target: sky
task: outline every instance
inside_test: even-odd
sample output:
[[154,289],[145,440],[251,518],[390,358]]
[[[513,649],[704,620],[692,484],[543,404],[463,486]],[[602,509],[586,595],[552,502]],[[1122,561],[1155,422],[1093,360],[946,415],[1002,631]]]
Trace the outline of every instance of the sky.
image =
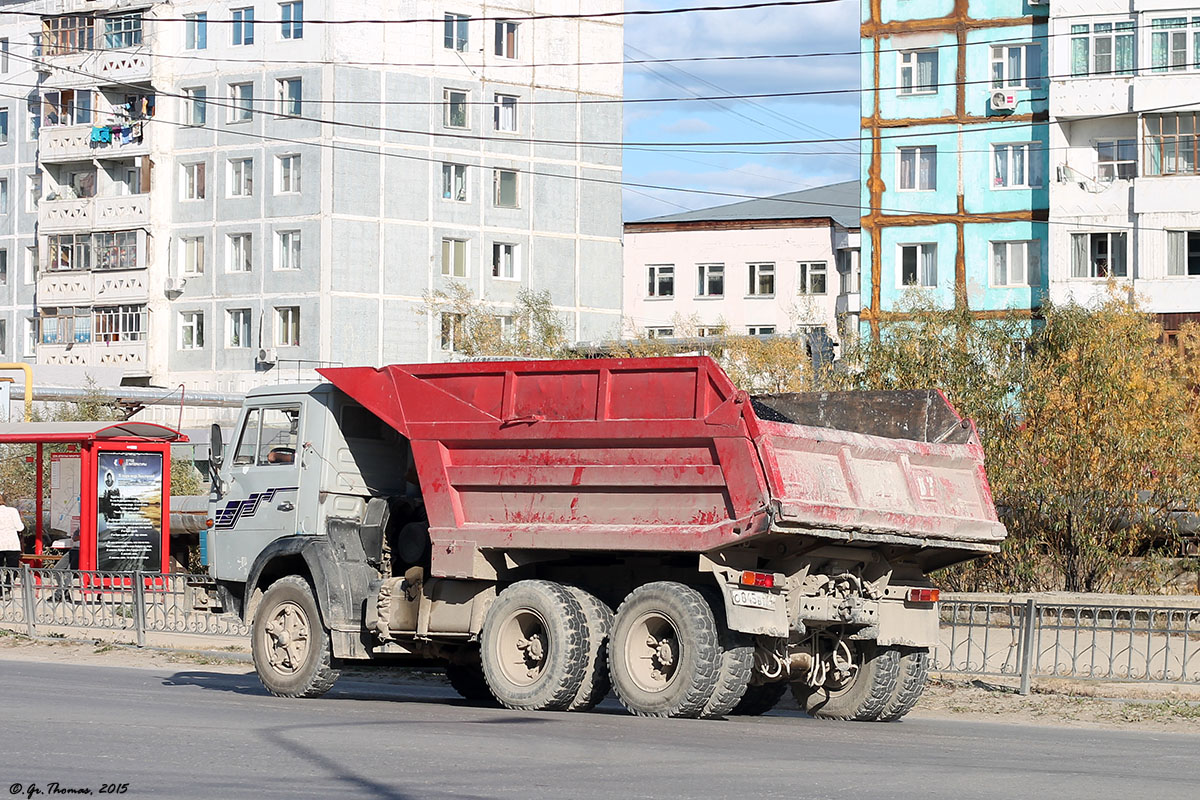
[[[741,152],[737,153],[689,152],[696,143],[857,137],[859,133],[859,95],[851,94],[794,98],[626,104],[624,112],[624,178],[626,182],[757,196],[768,196],[853,179],[858,175],[857,142],[763,148],[786,153]],[[859,46],[859,0],[843,0],[822,5],[625,18],[625,59],[855,51]],[[651,98],[732,95],[858,88],[859,77],[857,56],[629,65],[625,66],[625,98]],[[624,218],[628,221],[736,202],[740,198],[626,187],[624,194]],[[734,0],[709,3],[692,0],[627,0],[626,10],[734,4]],[[668,142],[679,147],[650,152],[631,146],[635,142]]]

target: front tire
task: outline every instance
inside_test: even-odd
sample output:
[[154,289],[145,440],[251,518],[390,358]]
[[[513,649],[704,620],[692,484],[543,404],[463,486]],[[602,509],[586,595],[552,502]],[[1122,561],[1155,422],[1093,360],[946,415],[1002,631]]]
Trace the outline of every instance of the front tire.
[[627,710],[638,716],[694,718],[700,716],[718,685],[722,654],[717,624],[710,606],[697,590],[680,583],[663,581],[643,585],[629,594],[617,611],[609,646],[609,671],[615,692]]
[[541,580],[526,580],[511,585],[500,594],[487,612],[481,636],[481,660],[487,683],[496,699],[504,706],[518,710],[563,710],[574,700],[582,684],[586,670],[588,646],[584,616],[579,603],[567,589],[559,584]]
[[329,691],[339,677],[339,672],[333,668],[329,635],[321,621],[317,604],[310,584],[300,576],[287,576],[273,583],[264,594],[255,613],[252,628],[252,653],[256,672],[264,686],[271,694],[283,697],[317,697]]

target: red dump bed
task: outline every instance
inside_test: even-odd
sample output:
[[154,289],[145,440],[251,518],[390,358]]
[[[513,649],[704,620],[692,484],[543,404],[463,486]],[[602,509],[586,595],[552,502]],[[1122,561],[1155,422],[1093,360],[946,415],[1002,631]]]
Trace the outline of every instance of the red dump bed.
[[815,534],[843,540],[991,551],[1003,537],[983,469],[983,453],[968,422],[965,443],[939,444],[761,419],[750,400],[710,358],[676,358],[458,363],[319,370],[337,387],[387,422],[411,441],[431,528],[435,574],[466,574],[477,549],[506,548],[668,551],[707,551],[770,532]]

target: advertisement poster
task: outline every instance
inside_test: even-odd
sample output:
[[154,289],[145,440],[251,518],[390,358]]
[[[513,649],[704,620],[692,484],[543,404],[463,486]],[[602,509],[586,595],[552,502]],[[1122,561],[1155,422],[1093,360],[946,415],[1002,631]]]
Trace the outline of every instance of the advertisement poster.
[[81,457],[78,452],[51,453],[50,497],[49,502],[50,539],[54,541],[65,541],[67,547],[80,530],[81,470]]
[[163,456],[159,453],[125,452],[99,452],[98,457],[98,471],[97,569],[101,571],[159,571],[161,567]]

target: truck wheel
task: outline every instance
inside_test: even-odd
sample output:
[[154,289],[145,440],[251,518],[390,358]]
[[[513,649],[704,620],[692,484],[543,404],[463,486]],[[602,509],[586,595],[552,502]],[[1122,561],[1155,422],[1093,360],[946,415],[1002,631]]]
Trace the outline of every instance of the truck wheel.
[[609,645],[609,671],[615,692],[625,707],[637,716],[694,718],[700,716],[718,684],[722,655],[717,625],[711,608],[699,591],[680,583],[663,581],[643,585],[629,594],[618,609]]
[[463,663],[450,662],[446,666],[446,674],[451,687],[464,699],[474,704],[483,705],[497,705],[496,700],[487,683],[482,666],[477,657],[474,661]]
[[252,654],[256,671],[265,688],[274,695],[285,697],[316,697],[324,694],[334,685],[340,673],[332,667],[329,636],[320,619],[318,607],[309,583],[300,576],[287,576],[270,585],[259,603],[252,623]]
[[749,686],[739,702],[730,713],[736,716],[755,716],[762,715],[772,710],[788,689],[787,681],[776,682]]
[[700,715],[702,719],[721,718],[731,713],[747,691],[752,674],[754,659],[754,643],[750,637],[740,632],[730,630],[727,625],[723,596],[705,591],[704,595],[708,598],[717,626],[721,653],[717,684]]
[[914,708],[921,696],[928,680],[929,658],[928,648],[899,650],[899,674],[896,686],[879,717],[880,721],[890,722],[899,720]]
[[590,593],[573,586],[565,586],[567,590],[573,595],[583,611],[587,643],[586,665],[583,680],[575,697],[567,706],[568,711],[586,711],[592,709],[607,696],[611,689],[611,683],[608,671],[608,642],[613,623],[613,612],[607,605]]
[[563,710],[574,700],[583,681],[586,670],[588,646],[584,615],[579,603],[564,586],[543,580],[526,580],[511,585],[500,594],[487,612],[481,636],[481,660],[487,683],[496,699],[505,707],[521,710]]
[[854,663],[857,668],[852,676],[840,682],[831,678],[824,686],[814,688],[801,681],[792,684],[794,694],[801,708],[814,717],[850,721],[873,721],[879,719],[897,684],[900,658],[896,650],[877,648],[872,642],[859,642],[854,649]]

